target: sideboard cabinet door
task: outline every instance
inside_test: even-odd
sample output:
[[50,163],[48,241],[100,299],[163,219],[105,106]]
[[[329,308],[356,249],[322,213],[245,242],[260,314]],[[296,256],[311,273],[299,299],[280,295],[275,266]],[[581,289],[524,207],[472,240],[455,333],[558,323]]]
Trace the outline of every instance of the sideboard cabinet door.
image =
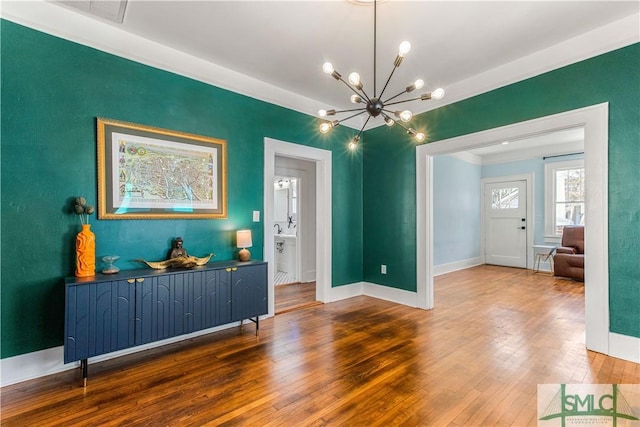
[[66,363],[134,346],[135,287],[125,281],[114,281],[73,285],[67,285],[66,290],[65,325],[65,350],[64,359]]
[[224,269],[217,269],[204,272],[204,323],[203,328],[209,328],[229,323],[231,323],[231,272]]
[[142,278],[135,279],[136,287],[135,336],[135,344],[138,345],[152,342],[170,337],[170,311],[171,303],[170,292],[172,275]]
[[203,329],[205,314],[205,284],[203,272],[197,271],[183,272],[174,275],[171,290],[171,299],[172,303],[171,312],[171,325],[172,336],[182,335]]
[[232,321],[236,321],[251,318],[268,313],[267,300],[267,264],[254,265],[242,266],[232,270],[231,274],[232,292]]
[[89,354],[89,285],[83,285],[71,286],[67,285],[65,295],[65,331],[64,354],[64,362],[67,363],[88,358]]
[[112,282],[112,308],[113,312],[111,334],[112,332],[111,343],[111,351],[125,349],[135,345],[135,326],[134,322],[135,312],[135,286],[125,281]]

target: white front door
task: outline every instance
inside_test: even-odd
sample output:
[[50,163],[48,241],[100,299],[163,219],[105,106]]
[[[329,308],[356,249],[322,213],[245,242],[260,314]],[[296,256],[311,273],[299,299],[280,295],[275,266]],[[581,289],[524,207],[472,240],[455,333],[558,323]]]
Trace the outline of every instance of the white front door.
[[485,263],[504,266],[527,268],[527,186],[525,180],[510,181],[485,183],[483,193],[484,200],[485,234]]

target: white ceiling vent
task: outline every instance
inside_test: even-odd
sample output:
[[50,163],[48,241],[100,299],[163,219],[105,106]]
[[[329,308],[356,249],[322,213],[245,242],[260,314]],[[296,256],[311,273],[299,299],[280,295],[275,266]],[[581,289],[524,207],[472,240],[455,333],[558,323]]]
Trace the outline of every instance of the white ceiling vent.
[[128,0],[54,0],[53,3],[74,8],[84,13],[102,18],[114,22],[119,23],[123,23],[126,6]]

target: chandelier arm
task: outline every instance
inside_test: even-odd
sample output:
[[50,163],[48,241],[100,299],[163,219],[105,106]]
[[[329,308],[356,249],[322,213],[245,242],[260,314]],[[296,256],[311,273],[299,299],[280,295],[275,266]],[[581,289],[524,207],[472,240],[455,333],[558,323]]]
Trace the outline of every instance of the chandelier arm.
[[[417,98],[414,98],[403,100],[398,101],[390,103],[387,103],[385,100],[385,106],[398,104],[413,101],[420,100],[423,98],[419,97],[415,97]],[[390,99],[392,99],[391,97]]]
[[356,138],[360,139],[359,138],[363,132],[368,122],[371,118],[369,115],[356,137]]
[[[397,97],[402,95],[408,92],[405,90],[403,90],[403,91],[383,101],[383,102],[386,106],[389,100],[390,102],[393,99],[397,98]],[[406,102],[404,101],[399,101],[402,102]]]
[[[357,90],[341,77],[340,76],[339,80],[344,83],[347,87],[357,95],[359,96],[360,94]],[[366,94],[364,94],[364,91],[362,91],[368,101],[370,100]]]
[[399,122],[401,121],[398,120],[394,121],[395,122],[393,123],[398,125],[406,131],[409,132],[409,128],[408,128],[401,123]]
[[359,133],[360,134],[362,133],[368,122],[372,117],[373,116],[369,115],[366,120]]
[[364,96],[367,102],[370,102],[371,100],[370,98],[364,90],[365,89],[360,89],[360,90]]
[[[400,123],[400,120],[394,120],[394,123],[397,124],[404,129],[408,131],[409,129]],[[395,115],[396,113],[396,112],[384,109],[383,108],[383,112],[385,112],[389,114],[390,115]]]
[[340,110],[335,111],[335,114],[348,112],[359,111],[365,110],[367,108],[356,108],[352,109]]
[[404,129],[406,131],[408,131],[408,128],[403,125],[398,121],[393,122],[398,125]]
[[363,110],[358,113],[354,114],[350,116],[337,121],[339,123],[343,122],[359,115],[364,114],[362,113],[366,112],[366,109],[361,109]]
[[388,85],[395,71],[398,67],[398,66],[394,64],[394,67],[391,72],[380,94],[379,99],[381,98]]

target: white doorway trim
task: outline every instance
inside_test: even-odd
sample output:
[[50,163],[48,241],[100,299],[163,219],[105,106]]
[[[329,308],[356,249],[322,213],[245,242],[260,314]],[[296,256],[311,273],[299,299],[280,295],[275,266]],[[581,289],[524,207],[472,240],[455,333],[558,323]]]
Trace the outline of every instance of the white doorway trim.
[[481,255],[483,264],[486,260],[486,226],[485,228],[486,209],[484,193],[485,189],[485,184],[513,181],[525,181],[526,191],[526,248],[527,252],[526,261],[526,269],[533,269],[533,261],[531,253],[531,249],[534,243],[534,227],[535,223],[534,214],[534,192],[533,187],[534,179],[533,174],[521,174],[519,175],[503,176],[482,178],[480,182],[481,187],[479,191],[481,192],[481,216],[480,220],[481,228],[480,232],[481,246]]
[[274,190],[273,181],[275,174],[275,156],[289,157],[316,162],[316,301],[327,302],[329,297],[331,288],[332,246],[332,152],[330,151],[277,140],[265,137],[264,142],[264,246],[263,250],[264,259],[268,264],[268,304],[269,316],[273,316],[275,312],[274,289],[274,260],[275,262],[273,221],[274,215]]
[[589,260],[585,266],[585,308],[586,348],[609,355],[609,297],[608,242],[608,103],[596,105],[497,128],[419,146],[416,151],[417,255],[417,287],[418,307],[428,309],[434,307],[433,270],[433,155],[446,154],[478,147],[493,145],[506,140],[513,140],[559,130],[581,126],[585,128],[586,219],[585,236],[585,258]]

